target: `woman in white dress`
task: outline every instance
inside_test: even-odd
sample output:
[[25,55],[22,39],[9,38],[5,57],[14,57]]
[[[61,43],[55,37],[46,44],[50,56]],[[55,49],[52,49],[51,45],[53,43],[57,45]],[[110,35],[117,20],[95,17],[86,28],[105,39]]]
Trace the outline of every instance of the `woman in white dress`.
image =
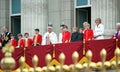
[[94,32],[94,39],[97,40],[104,39],[104,26],[101,22],[101,19],[99,18],[98,17],[95,21],[96,24]]

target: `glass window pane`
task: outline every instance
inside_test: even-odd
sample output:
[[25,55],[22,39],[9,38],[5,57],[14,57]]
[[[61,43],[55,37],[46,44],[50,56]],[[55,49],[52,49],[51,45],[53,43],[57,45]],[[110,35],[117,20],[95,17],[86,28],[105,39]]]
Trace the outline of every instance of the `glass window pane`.
[[21,0],[12,0],[11,4],[12,2],[12,14],[22,13],[21,12]]
[[77,6],[87,5],[88,4],[88,0],[78,0],[76,1],[77,3],[76,2]]

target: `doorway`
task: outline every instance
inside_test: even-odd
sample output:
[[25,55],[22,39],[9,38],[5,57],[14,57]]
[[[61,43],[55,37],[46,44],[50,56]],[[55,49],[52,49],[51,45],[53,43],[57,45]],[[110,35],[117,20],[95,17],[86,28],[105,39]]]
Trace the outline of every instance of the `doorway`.
[[11,30],[15,37],[17,37],[17,34],[20,33],[21,33],[21,16],[12,16],[11,19]]
[[80,8],[76,9],[76,23],[78,28],[83,28],[83,23],[85,22],[89,22],[87,23],[91,24],[91,7],[88,7],[84,8]]

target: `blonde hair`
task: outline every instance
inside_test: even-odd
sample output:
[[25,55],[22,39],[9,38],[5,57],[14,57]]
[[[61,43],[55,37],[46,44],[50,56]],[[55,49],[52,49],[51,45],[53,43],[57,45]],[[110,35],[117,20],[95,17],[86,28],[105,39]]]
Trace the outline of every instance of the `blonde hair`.
[[88,22],[84,22],[83,25],[84,26],[89,26],[90,28],[90,24]]
[[100,24],[101,22],[101,18],[97,18],[96,17],[95,22],[98,21],[99,21]]
[[78,27],[73,27],[74,30],[78,30]]

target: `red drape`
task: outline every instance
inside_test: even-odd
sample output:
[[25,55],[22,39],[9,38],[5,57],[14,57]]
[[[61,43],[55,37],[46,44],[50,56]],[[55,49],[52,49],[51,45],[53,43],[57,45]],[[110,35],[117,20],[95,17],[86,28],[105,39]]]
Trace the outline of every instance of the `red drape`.
[[[75,42],[71,43],[57,44],[56,44],[54,48],[53,45],[40,46],[30,47],[26,48],[25,52],[24,51],[24,49],[22,48],[16,48],[14,53],[12,54],[14,55],[12,55],[16,62],[16,68],[20,67],[19,66],[19,61],[20,57],[24,55],[24,53],[25,53],[26,62],[29,66],[33,66],[32,61],[33,56],[36,55],[38,56],[39,60],[38,66],[41,67],[46,66],[45,58],[46,54],[49,54],[47,53],[51,54],[52,57],[53,53],[53,50],[55,50],[55,58],[58,62],[59,61],[59,57],[60,53],[64,52],[62,53],[64,53],[66,57],[65,62],[65,64],[69,65],[73,63],[72,59],[72,55],[74,51],[77,51],[79,54],[79,59],[80,61],[83,56],[84,58],[83,51],[83,42]],[[114,52],[116,48],[116,40],[114,39],[109,39],[105,40],[95,40],[86,42],[86,49],[85,47],[86,52],[89,50],[91,50],[93,54],[92,61],[95,62],[101,61],[100,52],[103,48],[105,48],[107,52],[107,58],[106,60],[108,61],[114,57]],[[0,60],[4,57],[4,53],[3,55],[1,48],[0,50]],[[118,42],[118,46],[120,46],[120,39]]]
[[109,59],[113,58],[115,49],[116,49],[116,41],[111,39],[109,40],[101,40],[97,41],[99,40],[91,41],[86,42],[86,53],[87,51],[87,50],[91,50],[93,54],[92,61],[95,62],[101,61],[100,52],[104,47],[107,52],[107,56],[106,60],[111,60]]
[[65,65],[66,63],[68,65],[73,63],[72,58],[72,56],[73,52],[77,51],[79,54],[79,61],[83,56],[83,52],[82,54],[83,50],[82,42],[75,42],[73,43],[59,44],[58,43],[55,47],[55,53],[57,61],[59,61],[59,57],[60,53],[64,53],[66,57],[65,61]]
[[33,56],[36,55],[37,55],[39,59],[38,66],[41,67],[46,66],[45,58],[46,54],[49,54],[47,53],[51,54],[52,57],[53,50],[53,46],[52,45],[48,45],[46,46],[39,46],[31,47],[27,48],[26,52],[26,56],[25,56],[26,58],[26,62],[28,65],[33,66],[32,61]]

